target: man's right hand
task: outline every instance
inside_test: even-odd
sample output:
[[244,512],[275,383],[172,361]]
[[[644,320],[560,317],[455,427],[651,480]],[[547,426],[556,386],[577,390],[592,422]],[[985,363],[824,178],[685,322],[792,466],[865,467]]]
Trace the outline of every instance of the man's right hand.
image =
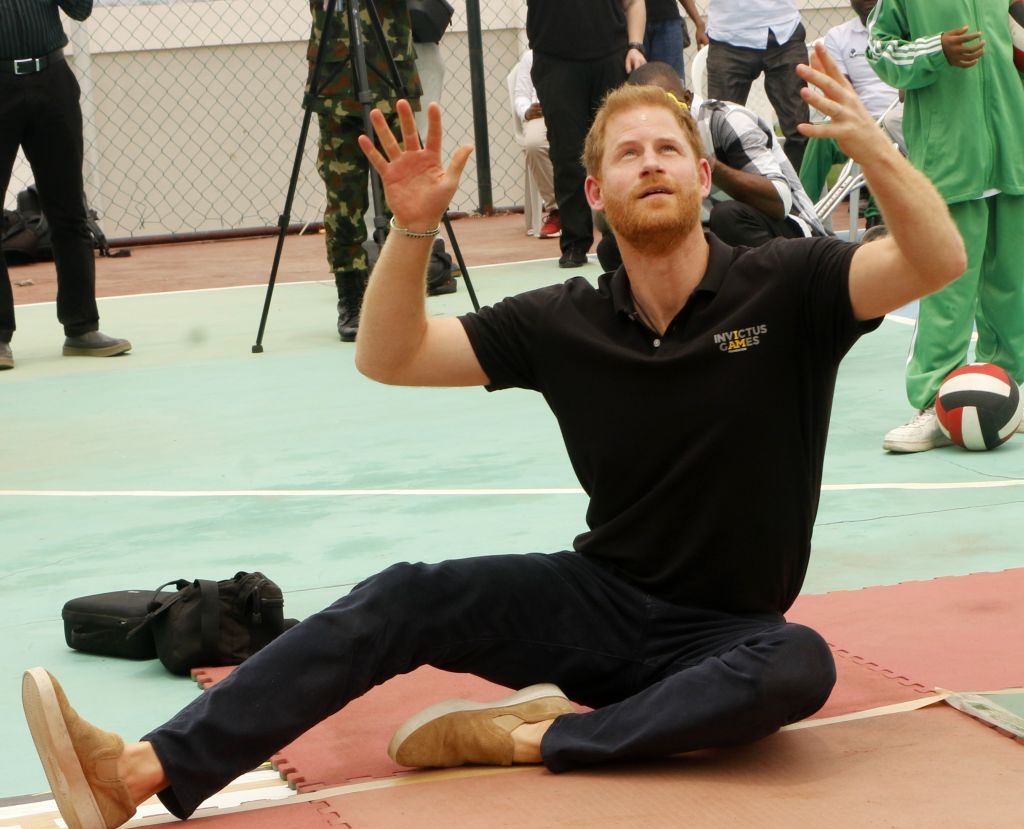
[[383,154],[378,150],[368,135],[359,135],[359,146],[380,176],[388,203],[398,225],[413,231],[423,231],[436,228],[458,188],[459,180],[473,148],[467,144],[456,149],[447,168],[441,162],[442,137],[441,114],[439,105],[433,102],[428,105],[428,125],[425,144],[421,146],[411,107],[407,100],[399,100],[396,105],[401,132],[401,143],[391,131],[383,114],[375,108],[369,115]]
[[941,36],[941,43],[944,55],[948,63],[952,66],[966,69],[974,66],[983,55],[986,42],[981,39],[982,32],[968,32],[968,26],[963,26],[957,29],[944,32]]
[[544,117],[540,103],[534,103],[527,109],[524,115],[524,121],[527,121]]

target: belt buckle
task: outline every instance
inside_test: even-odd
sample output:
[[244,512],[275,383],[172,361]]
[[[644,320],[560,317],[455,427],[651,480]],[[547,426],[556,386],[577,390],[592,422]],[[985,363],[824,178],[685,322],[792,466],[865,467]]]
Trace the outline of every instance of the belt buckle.
[[[30,59],[15,59],[13,62],[15,75],[25,75],[40,71],[40,59],[36,58]],[[28,68],[23,71],[20,67],[27,64]]]

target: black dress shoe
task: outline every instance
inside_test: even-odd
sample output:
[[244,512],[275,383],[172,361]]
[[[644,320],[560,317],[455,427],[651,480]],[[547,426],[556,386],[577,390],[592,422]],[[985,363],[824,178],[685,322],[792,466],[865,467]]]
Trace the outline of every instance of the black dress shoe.
[[66,337],[62,352],[64,356],[81,356],[104,357],[119,355],[131,350],[132,346],[128,340],[110,337],[99,331],[93,331],[77,336],[70,336]]
[[14,366],[13,354],[9,343],[4,342],[0,342],[0,370],[12,369]]
[[563,252],[559,260],[559,267],[564,268],[571,268],[580,267],[588,264],[587,251],[574,247],[570,247]]

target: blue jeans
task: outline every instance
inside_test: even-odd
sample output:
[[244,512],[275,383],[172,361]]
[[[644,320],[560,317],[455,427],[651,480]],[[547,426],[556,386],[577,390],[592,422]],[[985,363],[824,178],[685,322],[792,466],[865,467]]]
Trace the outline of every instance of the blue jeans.
[[648,61],[658,61],[670,64],[682,80],[685,76],[683,59],[684,42],[683,35],[683,21],[679,18],[647,23],[643,43],[646,57]]
[[616,760],[659,757],[702,748],[737,745],[756,740],[812,713],[824,704],[836,679],[829,647],[817,633],[773,614],[744,616],[677,606],[648,595],[574,552],[469,558],[437,564],[397,564],[355,587],[351,593],[282,635],[144,739],[152,743],[171,784],[159,797],[177,817],[186,817],[206,798],[375,685],[426,664],[449,671],[467,672],[514,689],[542,681],[557,683],[571,699],[596,710],[557,718],[540,747],[545,766],[556,773]]

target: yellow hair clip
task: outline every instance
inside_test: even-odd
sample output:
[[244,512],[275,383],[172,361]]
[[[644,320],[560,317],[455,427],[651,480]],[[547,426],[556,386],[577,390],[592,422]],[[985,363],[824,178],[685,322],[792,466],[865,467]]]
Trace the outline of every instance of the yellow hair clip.
[[674,101],[681,109],[685,111],[689,111],[689,107],[687,103],[679,100],[672,92],[666,91],[666,95]]

